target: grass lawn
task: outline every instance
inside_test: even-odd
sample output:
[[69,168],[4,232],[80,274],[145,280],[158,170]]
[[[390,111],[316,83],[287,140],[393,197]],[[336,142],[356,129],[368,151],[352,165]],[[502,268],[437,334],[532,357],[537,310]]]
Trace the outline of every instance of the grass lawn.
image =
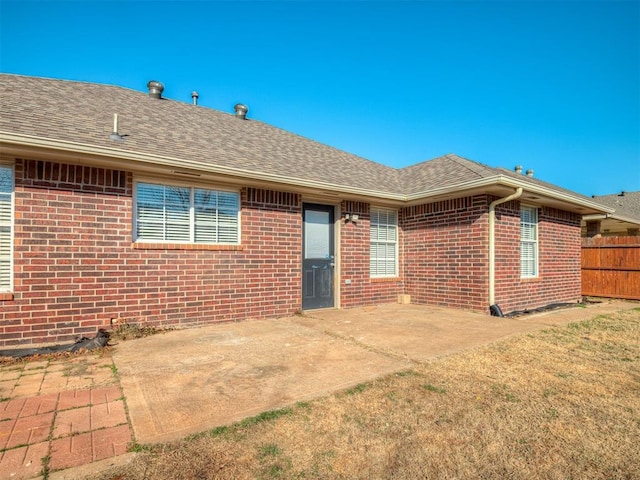
[[331,396],[265,414],[228,427],[221,427],[174,443],[135,447],[141,452],[129,465],[101,473],[100,480],[185,479],[504,479],[640,479],[640,308],[522,336],[471,351],[429,362]]

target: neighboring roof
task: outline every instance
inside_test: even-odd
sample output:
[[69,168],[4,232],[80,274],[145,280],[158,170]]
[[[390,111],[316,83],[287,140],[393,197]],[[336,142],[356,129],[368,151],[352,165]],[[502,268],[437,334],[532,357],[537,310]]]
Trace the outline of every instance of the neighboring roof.
[[586,222],[590,220],[596,220],[600,222],[600,231],[606,234],[611,235],[618,234],[625,235],[631,230],[637,230],[640,226],[640,191],[635,192],[623,192],[615,194],[600,196],[593,196],[593,200],[598,203],[614,210],[613,213],[589,215],[583,217],[583,226],[586,226]]
[[592,196],[593,200],[604,205],[615,209],[614,215],[615,214],[637,220],[640,224],[640,191],[632,192],[624,192],[616,194],[597,196]]
[[[587,197],[504,169],[494,168],[451,154],[401,169],[388,167],[252,119],[243,121],[228,113],[175,100],[151,98],[147,93],[116,86],[14,75],[0,74],[0,141],[4,150],[18,146],[48,149],[129,161],[147,165],[160,165],[328,191],[375,197],[404,202],[480,189],[499,195],[519,186],[585,213],[610,212],[609,208],[600,206]],[[122,141],[110,139],[114,114],[118,114],[120,135],[126,135]]]

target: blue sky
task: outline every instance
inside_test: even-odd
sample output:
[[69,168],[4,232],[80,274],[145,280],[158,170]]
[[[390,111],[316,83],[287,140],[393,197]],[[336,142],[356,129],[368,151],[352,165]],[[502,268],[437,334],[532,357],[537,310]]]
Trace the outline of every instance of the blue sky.
[[321,2],[225,1],[0,1],[0,72],[113,84],[143,91],[151,78],[165,83],[165,96],[190,103],[193,89],[200,93],[200,105],[230,112],[236,102],[248,104],[250,117],[390,166],[402,167],[452,152],[491,166],[514,167],[517,163],[535,170],[535,177],[587,195],[640,190],[640,1],[467,1]]

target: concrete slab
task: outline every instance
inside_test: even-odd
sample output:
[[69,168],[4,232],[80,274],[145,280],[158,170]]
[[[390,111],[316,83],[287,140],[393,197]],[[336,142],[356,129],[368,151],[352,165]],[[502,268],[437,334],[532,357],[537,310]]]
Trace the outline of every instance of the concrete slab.
[[513,318],[501,318],[437,307],[396,304],[346,310],[327,310],[308,312],[303,316],[274,320],[250,321],[171,332],[119,344],[113,356],[120,378],[136,439],[140,443],[167,441],[237,421],[257,414],[321,396],[432,359],[496,341],[512,335],[581,320],[623,309],[638,307],[639,303],[608,301],[604,303]]
[[611,313],[620,310],[640,307],[640,303],[610,300],[586,306],[555,310],[512,318],[494,317],[476,313],[431,306],[390,304],[349,310],[317,310],[293,319],[295,323],[325,332],[340,338],[350,339],[368,348],[389,354],[402,356],[414,361],[421,362],[459,352],[506,338],[513,335],[588,319],[601,314]]
[[257,414],[328,394],[409,366],[406,361],[366,350],[349,341],[331,337],[320,331],[296,324],[290,318],[225,324],[171,332],[119,344],[113,356],[120,377],[136,439],[140,443],[167,441],[218,426],[226,425]]

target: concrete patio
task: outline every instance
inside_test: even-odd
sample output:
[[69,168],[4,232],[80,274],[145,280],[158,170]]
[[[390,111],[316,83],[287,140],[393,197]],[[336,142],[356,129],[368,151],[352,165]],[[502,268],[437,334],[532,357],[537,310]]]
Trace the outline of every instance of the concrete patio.
[[607,302],[583,307],[576,307],[515,318],[501,318],[437,307],[393,304],[347,310],[315,310],[299,316],[275,320],[250,321],[172,332],[120,344],[114,352],[114,361],[118,368],[136,439],[141,443],[171,440],[305,400],[319,397],[395,371],[409,368],[414,364],[493,342],[516,334],[585,319],[604,313],[637,306],[626,302]]

